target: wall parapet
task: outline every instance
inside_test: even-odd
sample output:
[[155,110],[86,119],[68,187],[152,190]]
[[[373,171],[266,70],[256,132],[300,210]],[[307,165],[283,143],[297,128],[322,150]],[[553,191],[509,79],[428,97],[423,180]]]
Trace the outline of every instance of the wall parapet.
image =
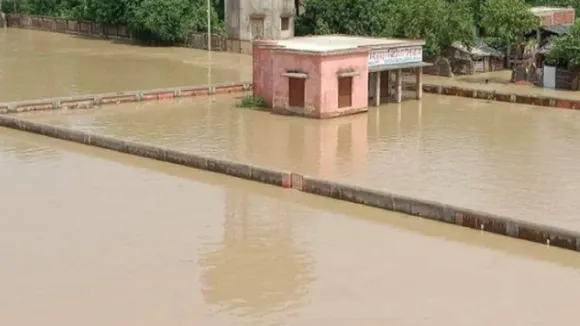
[[572,231],[513,219],[484,212],[475,211],[422,199],[412,198],[364,187],[349,185],[295,173],[260,167],[247,164],[190,153],[154,145],[119,139],[112,137],[26,120],[10,115],[0,115],[0,126],[97,147],[137,156],[163,161],[268,184],[296,190],[312,194],[407,214],[469,228],[572,250],[580,252],[580,232]]
[[[79,109],[96,107],[101,105],[154,100],[159,100],[186,97],[206,96],[216,94],[250,91],[253,83],[225,83],[222,84],[155,89],[151,90],[131,91],[61,97],[43,99],[0,103],[0,113],[17,113],[31,111],[63,109]],[[428,93],[493,101],[558,108],[580,110],[580,99],[508,93],[449,85],[423,84],[423,92]]]
[[249,84],[245,83],[225,83],[211,85],[178,87],[136,91],[131,91],[108,93],[62,97],[23,101],[0,103],[0,114],[5,113],[17,113],[33,111],[68,109],[87,109],[109,104],[115,104],[179,98],[205,96],[230,93],[237,93],[249,90]]
[[558,108],[567,109],[580,110],[580,99],[557,97],[544,96],[528,94],[519,94],[499,92],[492,90],[487,90],[449,85],[423,84],[423,90],[425,93],[429,93],[452,96],[456,96],[477,99],[531,105]]

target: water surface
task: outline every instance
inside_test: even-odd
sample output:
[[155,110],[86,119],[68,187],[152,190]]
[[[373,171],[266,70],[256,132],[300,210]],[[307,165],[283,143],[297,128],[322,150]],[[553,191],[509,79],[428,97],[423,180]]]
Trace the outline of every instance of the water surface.
[[28,118],[114,136],[163,145],[188,151],[298,172],[390,191],[402,194],[490,212],[516,218],[580,231],[580,202],[576,199],[580,190],[580,147],[576,145],[580,134],[580,114],[573,111],[432,95],[425,95],[423,102],[407,101],[399,105],[391,104],[371,109],[369,113],[324,121],[276,115],[234,107],[239,100],[234,97],[187,99],[177,102],[155,102],[104,107],[96,110],[67,112],[48,112],[24,115]]
[[0,324],[25,326],[128,325],[318,325],[322,323],[378,325],[541,325],[570,324],[575,320],[580,284],[580,257],[576,253],[405,216],[158,162],[0,129],[0,196],[4,199],[0,219]]
[[230,82],[247,82],[251,80],[251,56],[230,53],[212,52],[185,48],[145,47],[121,43],[117,41],[96,39],[64,34],[14,28],[0,29],[0,102],[3,102],[85,94],[211,84]]

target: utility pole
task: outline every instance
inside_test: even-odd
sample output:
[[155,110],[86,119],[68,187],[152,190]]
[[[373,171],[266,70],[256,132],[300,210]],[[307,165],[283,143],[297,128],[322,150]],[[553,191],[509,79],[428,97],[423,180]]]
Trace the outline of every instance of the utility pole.
[[2,27],[6,28],[7,26],[6,16],[2,10],[2,6],[3,0],[0,0],[0,23],[1,27]]
[[207,24],[208,42],[208,51],[211,51],[211,0],[207,0]]

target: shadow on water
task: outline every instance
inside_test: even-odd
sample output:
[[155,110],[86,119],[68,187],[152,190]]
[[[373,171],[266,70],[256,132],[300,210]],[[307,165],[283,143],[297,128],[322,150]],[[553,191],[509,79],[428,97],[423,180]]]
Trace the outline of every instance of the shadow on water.
[[250,191],[265,197],[295,202],[312,209],[331,212],[378,223],[385,223],[392,227],[411,232],[452,241],[476,247],[485,248],[534,259],[538,259],[567,267],[580,268],[580,256],[573,252],[491,234],[467,229],[397,213],[387,212],[377,209],[321,197],[300,193],[294,190],[277,188],[276,192],[269,186],[204,171],[196,170],[185,167],[164,162],[156,161],[96,148],[28,134],[24,132],[9,130],[17,136],[24,136],[32,142],[41,144],[45,146],[62,148],[71,152],[111,161],[137,168],[151,170],[172,176],[206,184],[220,186],[231,189],[243,185],[247,188],[249,183],[253,184]]

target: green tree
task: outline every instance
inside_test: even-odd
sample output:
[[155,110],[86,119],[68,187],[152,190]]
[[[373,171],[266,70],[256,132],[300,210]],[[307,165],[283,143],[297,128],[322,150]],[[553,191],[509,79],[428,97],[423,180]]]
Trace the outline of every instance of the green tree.
[[105,24],[127,24],[129,19],[128,13],[128,2],[125,0],[86,0],[86,19],[92,21]]
[[[192,31],[203,31],[207,30],[207,4],[206,0],[126,0],[127,19],[128,25],[135,37],[143,41],[151,42],[161,44],[171,44],[183,42],[188,39],[189,35]],[[221,30],[221,24],[216,13],[215,9],[211,6],[212,24],[212,31]]]
[[439,0],[307,0],[305,13],[297,18],[296,35],[321,34],[343,34],[373,36],[394,37],[426,40],[425,53],[429,55],[438,55],[455,42],[459,42],[468,46],[472,45],[475,39],[475,23],[469,0],[457,0],[451,1]]
[[296,19],[296,35],[303,35],[335,33],[354,35],[379,36],[385,34],[385,29],[387,25],[388,15],[388,0],[309,0],[305,2],[305,12]]
[[533,30],[539,26],[539,18],[534,15],[530,10],[530,6],[527,5],[524,0],[487,0],[482,9],[482,25],[487,36],[495,39],[506,45],[521,45],[524,40],[524,34]]
[[580,66],[580,22],[578,21],[570,28],[570,34],[556,38],[552,42],[552,47],[547,59],[548,64],[567,67],[569,65],[576,66]]
[[426,43],[424,50],[426,54],[434,56],[439,55],[456,41],[468,47],[474,44],[475,36],[475,23],[473,13],[470,8],[468,0],[458,0],[449,2],[444,0],[432,0],[425,2],[421,0],[408,0],[404,1],[391,1],[388,7],[389,17],[387,31],[388,35],[395,37],[415,39],[425,39]]
[[51,16],[56,16],[57,18],[61,14],[57,11],[60,4],[60,0],[24,0],[18,4],[21,12],[34,15]]

